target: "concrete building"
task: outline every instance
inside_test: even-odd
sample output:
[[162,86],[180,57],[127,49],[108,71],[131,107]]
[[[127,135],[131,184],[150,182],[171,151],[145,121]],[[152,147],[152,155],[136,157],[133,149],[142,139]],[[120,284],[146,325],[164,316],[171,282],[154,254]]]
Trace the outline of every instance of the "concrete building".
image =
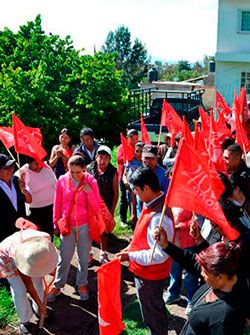
[[215,55],[216,63],[215,88],[220,91],[220,92],[229,104],[232,105],[233,100],[234,90],[239,93],[241,87],[245,86],[247,91],[248,99],[250,101],[250,0],[219,0],[218,17],[217,48],[216,57]]

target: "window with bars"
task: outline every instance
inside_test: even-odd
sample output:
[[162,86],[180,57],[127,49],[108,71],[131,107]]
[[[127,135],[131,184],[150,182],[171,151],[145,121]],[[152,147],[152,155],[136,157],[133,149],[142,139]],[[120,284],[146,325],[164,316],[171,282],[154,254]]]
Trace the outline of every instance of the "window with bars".
[[249,94],[250,94],[250,72],[241,72],[241,87],[246,87],[246,93]]
[[250,10],[239,10],[239,31],[242,32],[249,32],[250,34]]

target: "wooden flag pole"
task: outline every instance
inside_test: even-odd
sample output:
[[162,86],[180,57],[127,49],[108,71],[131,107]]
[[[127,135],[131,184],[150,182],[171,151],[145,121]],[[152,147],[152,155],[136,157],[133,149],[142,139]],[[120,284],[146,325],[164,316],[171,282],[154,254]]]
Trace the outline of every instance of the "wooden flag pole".
[[162,125],[160,125],[160,129],[158,137],[158,142],[157,146],[159,147],[160,143],[160,139],[162,131]]
[[[161,214],[161,215],[158,227],[160,229],[162,226],[163,219],[166,211],[166,204],[164,204]],[[155,241],[154,244],[150,258],[150,262],[151,264],[154,254],[157,243],[157,241]]]

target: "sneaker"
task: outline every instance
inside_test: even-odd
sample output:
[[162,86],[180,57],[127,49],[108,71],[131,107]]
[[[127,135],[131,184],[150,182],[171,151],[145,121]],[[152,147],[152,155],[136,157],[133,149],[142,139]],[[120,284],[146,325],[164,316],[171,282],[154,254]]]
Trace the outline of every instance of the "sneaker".
[[31,331],[30,333],[31,327],[31,323],[29,322],[25,323],[20,323],[19,328],[19,333],[22,335],[31,335]]
[[109,261],[107,252],[101,252],[100,255],[100,264],[102,265],[108,263]]
[[81,300],[88,300],[89,298],[89,294],[87,286],[83,285],[80,285],[78,288],[78,290]]
[[188,316],[190,313],[192,309],[192,306],[189,302],[185,310],[185,314]]
[[181,300],[181,297],[179,296],[172,296],[168,294],[167,294],[163,297],[165,304],[169,305],[179,301]]
[[52,288],[49,293],[48,298],[48,302],[52,302],[55,301],[56,296],[60,295],[61,291],[61,289],[60,288],[52,287]]

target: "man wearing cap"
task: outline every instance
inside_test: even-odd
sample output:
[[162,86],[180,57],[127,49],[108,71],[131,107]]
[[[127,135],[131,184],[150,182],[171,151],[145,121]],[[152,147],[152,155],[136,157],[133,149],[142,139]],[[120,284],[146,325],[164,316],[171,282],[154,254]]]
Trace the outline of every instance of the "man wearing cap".
[[14,165],[15,161],[9,157],[3,154],[0,154],[0,213],[1,217],[0,232],[0,241],[1,241],[16,231],[15,222],[17,218],[26,216],[25,207],[25,202],[30,203],[32,200],[30,193],[26,190],[24,182],[17,177],[13,176],[14,172]]
[[[115,167],[110,163],[112,153],[110,148],[105,145],[101,145],[97,150],[96,156],[96,160],[90,164],[87,168],[88,172],[94,176],[97,181],[100,193],[100,194],[112,216],[114,217],[114,212],[117,204],[118,198],[118,180],[117,171]],[[103,234],[101,242],[101,247],[102,251],[100,255],[100,262],[104,263],[108,260],[107,255],[107,234]]]
[[[0,278],[7,278],[11,288],[11,293],[20,322],[19,331],[20,329],[20,334],[30,334],[31,326],[30,321],[33,316],[34,312],[41,314],[46,314],[46,307],[43,303],[43,294],[44,296],[42,277],[50,273],[55,270],[58,260],[58,256],[55,248],[50,239],[49,234],[31,229],[27,229],[16,232],[2,241],[0,244]],[[32,308],[27,294],[28,292],[32,299]]]
[[152,145],[146,145],[143,147],[142,154],[142,161],[144,166],[148,166],[152,171],[154,171],[158,178],[160,186],[161,191],[162,191],[166,194],[168,187],[169,183],[169,179],[166,176],[166,170],[159,165],[158,162],[157,157],[158,153],[158,149],[156,146]]
[[171,139],[171,135],[170,133],[166,133],[168,134],[164,135],[164,143],[159,146],[158,151],[158,161],[161,167],[162,165],[163,167],[163,160],[166,154],[166,153],[170,146]]
[[[128,201],[127,200],[126,188],[122,179],[122,177],[124,170],[125,163],[123,153],[123,149],[122,145],[120,145],[117,150],[117,155],[118,173],[118,177],[120,188],[120,216],[121,226],[126,226],[127,218]],[[138,131],[135,129],[131,129],[127,131],[127,139],[128,143],[133,147],[131,148],[135,148],[135,145],[138,141]]]
[[76,153],[80,153],[83,155],[84,155],[86,162],[87,165],[91,163],[95,158],[97,150],[100,145],[94,140],[94,133],[92,129],[90,128],[84,127],[80,132],[80,138],[82,143],[74,150],[74,154]]

